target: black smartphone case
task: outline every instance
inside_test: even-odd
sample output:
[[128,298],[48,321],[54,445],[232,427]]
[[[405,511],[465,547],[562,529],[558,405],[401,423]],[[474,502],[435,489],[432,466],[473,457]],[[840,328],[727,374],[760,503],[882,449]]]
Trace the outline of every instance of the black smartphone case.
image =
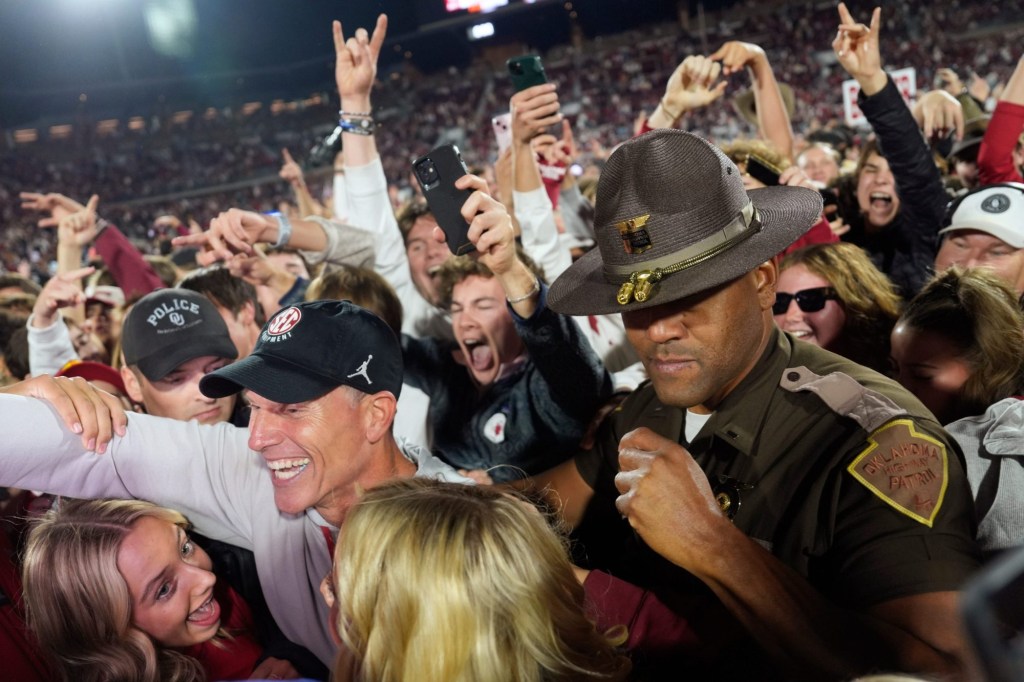
[[506,63],[515,91],[518,92],[533,86],[548,83],[540,56],[531,55],[510,58]]
[[766,161],[752,154],[748,158],[746,166],[747,173],[767,186],[774,186],[779,184],[779,179],[781,171]]
[[[463,255],[476,249],[468,238],[469,225],[461,214],[462,207],[472,194],[472,190],[461,190],[454,187],[455,180],[469,173],[457,147],[451,144],[445,144],[436,148],[413,162],[414,174],[435,219],[446,235],[447,244],[452,252],[457,255]],[[425,183],[418,168],[427,161],[432,162],[437,172],[436,180]]]

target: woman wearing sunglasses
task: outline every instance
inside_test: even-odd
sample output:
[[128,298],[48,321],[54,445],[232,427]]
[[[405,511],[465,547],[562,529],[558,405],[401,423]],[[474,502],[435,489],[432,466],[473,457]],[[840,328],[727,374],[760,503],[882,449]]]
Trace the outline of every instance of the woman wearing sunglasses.
[[67,500],[35,522],[27,539],[22,572],[27,619],[42,649],[50,655],[61,680],[81,682],[121,680],[190,682],[250,678],[263,650],[252,635],[254,625],[247,605],[230,587],[218,585],[208,555],[187,536],[188,521],[178,512],[137,500]]
[[900,299],[888,278],[876,268],[865,252],[855,245],[843,242],[810,245],[789,254],[782,260],[773,311],[777,325],[798,339],[820,346],[880,372],[886,372],[889,365],[889,335],[900,311]]

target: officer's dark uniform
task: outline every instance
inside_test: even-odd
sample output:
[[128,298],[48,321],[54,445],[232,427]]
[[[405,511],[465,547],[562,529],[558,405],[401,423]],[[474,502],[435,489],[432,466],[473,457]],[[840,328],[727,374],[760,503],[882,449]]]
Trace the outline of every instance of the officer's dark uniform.
[[[973,505],[959,449],[923,405],[897,383],[816,346],[797,341],[776,329],[762,358],[743,381],[725,398],[688,448],[709,479],[720,505],[741,530],[802,576],[835,603],[858,610],[901,596],[957,589],[978,566]],[[669,604],[679,592],[703,589],[692,576],[649,550],[614,510],[619,441],[625,433],[642,425],[685,445],[684,410],[661,404],[649,383],[631,394],[603,426],[594,449],[577,455],[576,467],[596,492],[578,536],[583,546],[576,559],[653,590]]]

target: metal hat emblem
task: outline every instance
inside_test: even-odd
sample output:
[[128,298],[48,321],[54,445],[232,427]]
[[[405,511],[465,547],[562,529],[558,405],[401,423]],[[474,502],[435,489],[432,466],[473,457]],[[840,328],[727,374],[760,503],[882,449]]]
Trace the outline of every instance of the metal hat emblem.
[[622,239],[624,251],[630,255],[643,253],[653,246],[649,233],[645,228],[651,214],[641,216],[617,223],[614,225],[618,230]]

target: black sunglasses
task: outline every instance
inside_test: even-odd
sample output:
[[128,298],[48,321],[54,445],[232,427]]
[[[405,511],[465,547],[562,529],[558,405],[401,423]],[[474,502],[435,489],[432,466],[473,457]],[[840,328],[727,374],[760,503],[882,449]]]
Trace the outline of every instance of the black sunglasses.
[[837,300],[838,296],[835,289],[831,287],[819,287],[799,291],[794,294],[780,292],[776,292],[776,300],[773,306],[773,315],[783,315],[788,309],[791,302],[795,297],[798,306],[801,311],[808,313],[822,310],[828,300]]

